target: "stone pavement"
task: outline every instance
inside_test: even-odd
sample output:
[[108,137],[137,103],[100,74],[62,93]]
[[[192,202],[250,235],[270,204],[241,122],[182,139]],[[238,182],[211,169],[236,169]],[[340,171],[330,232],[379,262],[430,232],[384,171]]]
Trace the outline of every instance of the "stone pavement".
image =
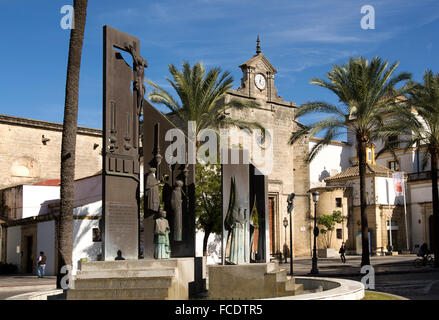
[[56,288],[56,277],[50,276],[43,278],[39,278],[34,275],[18,274],[16,275],[4,275],[0,276],[0,300],[16,295],[29,292],[34,292],[44,290],[51,290]]
[[[374,256],[370,258],[371,264],[374,268],[376,274],[394,274],[413,273],[434,272],[439,271],[430,266],[428,266],[417,268],[413,265],[413,261],[418,257],[414,254],[407,254],[409,255],[387,256]],[[339,258],[319,258],[318,261],[319,276],[330,277],[339,277],[356,276],[360,274],[361,268],[361,256],[346,256],[347,261],[344,265]],[[300,257],[293,260],[293,271],[294,275],[301,276],[309,275],[312,265],[311,257]],[[289,260],[287,264],[283,263],[280,264],[281,267],[287,269],[289,272],[290,267]]]

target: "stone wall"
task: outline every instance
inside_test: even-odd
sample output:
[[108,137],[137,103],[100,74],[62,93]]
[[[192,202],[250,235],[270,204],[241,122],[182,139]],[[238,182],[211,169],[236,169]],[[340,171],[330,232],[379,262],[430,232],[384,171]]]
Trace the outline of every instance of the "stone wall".
[[[61,148],[62,128],[62,124],[34,120],[0,115],[0,164],[0,189],[23,184],[31,184],[45,180],[60,178],[60,156]],[[102,166],[101,154],[102,150],[102,132],[101,130],[78,127],[76,154],[76,170],[75,179],[81,178],[95,174],[101,170]]]

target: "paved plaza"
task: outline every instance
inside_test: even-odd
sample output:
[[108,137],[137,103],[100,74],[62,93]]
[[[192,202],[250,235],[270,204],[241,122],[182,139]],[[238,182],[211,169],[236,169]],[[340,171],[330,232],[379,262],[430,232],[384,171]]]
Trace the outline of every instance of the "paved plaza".
[[[399,256],[393,256],[371,257],[371,263],[374,268],[376,277],[375,282],[375,290],[393,294],[416,300],[421,299],[439,299],[439,271],[429,266],[418,268],[414,267],[413,260],[418,257],[415,255],[401,255]],[[55,289],[56,283],[56,277],[48,277],[40,279],[33,275],[13,275],[9,276],[0,276],[0,300],[6,299],[14,296],[26,293],[40,291],[46,291]],[[360,268],[361,256],[348,256],[346,264],[342,264],[339,258],[318,259],[319,276],[326,277],[335,277],[360,281],[363,276],[360,272]],[[294,259],[294,274],[297,276],[303,276],[308,275],[311,268],[311,257],[304,257]],[[282,263],[281,268],[289,269],[291,265]]]

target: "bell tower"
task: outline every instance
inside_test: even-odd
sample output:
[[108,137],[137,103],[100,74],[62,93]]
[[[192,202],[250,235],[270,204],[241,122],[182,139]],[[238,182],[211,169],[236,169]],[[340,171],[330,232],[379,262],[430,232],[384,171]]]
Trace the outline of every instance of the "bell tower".
[[240,93],[245,95],[250,98],[259,99],[268,102],[279,100],[281,98],[276,95],[277,91],[274,85],[274,77],[277,71],[262,52],[259,35],[257,38],[256,54],[250,59],[239,66],[241,69],[243,74],[241,80],[241,86],[236,90]]

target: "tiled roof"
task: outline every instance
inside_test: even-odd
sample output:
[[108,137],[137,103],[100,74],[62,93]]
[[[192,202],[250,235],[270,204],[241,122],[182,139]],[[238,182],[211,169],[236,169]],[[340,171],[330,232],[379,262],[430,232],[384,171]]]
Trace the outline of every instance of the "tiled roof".
[[[359,175],[359,166],[357,165],[348,168],[337,174],[328,178],[324,179],[325,182],[329,182],[342,179],[354,177],[358,177]],[[370,175],[387,176],[387,174],[391,175],[394,171],[383,166],[376,164],[371,164],[367,163],[366,166],[366,175]]]
[[50,180],[47,180],[35,183],[32,185],[39,186],[59,186],[61,180],[59,179],[54,179]]

